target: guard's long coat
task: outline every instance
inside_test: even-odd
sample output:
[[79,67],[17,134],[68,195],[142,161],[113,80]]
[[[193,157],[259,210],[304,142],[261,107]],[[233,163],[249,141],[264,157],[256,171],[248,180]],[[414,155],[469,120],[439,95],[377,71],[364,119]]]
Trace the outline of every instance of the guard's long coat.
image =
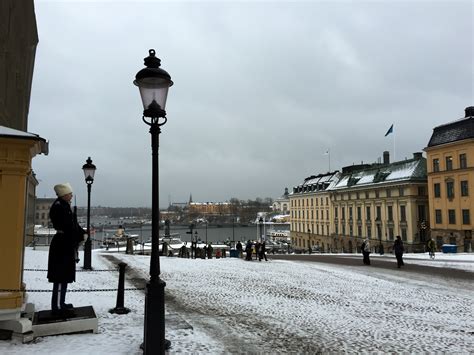
[[49,248],[48,271],[47,275],[49,282],[66,283],[70,283],[75,281],[76,255],[76,248],[86,232],[81,228],[74,217],[68,202],[58,197],[52,205],[50,209],[50,218],[54,228],[58,231],[52,240]]

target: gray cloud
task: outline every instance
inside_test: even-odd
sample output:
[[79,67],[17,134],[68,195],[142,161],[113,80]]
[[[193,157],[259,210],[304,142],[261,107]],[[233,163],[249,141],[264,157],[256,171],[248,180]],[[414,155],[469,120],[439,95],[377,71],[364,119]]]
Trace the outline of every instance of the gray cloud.
[[322,154],[331,148],[331,170],[362,161],[375,161],[385,149],[393,152],[393,136],[384,137],[386,130],[394,122],[396,159],[403,159],[425,147],[434,126],[462,117],[464,107],[473,104],[473,25],[472,4],[468,1],[431,2],[366,2],[355,4],[343,2],[119,2],[38,2],[36,8],[39,37],[30,111],[29,130],[50,140],[50,156],[34,158],[33,166],[40,182],[38,196],[52,196],[52,186],[57,182],[70,181],[76,189],[79,206],[86,203],[86,189],[81,168],[89,154],[98,168],[91,203],[114,206],[146,206],[151,204],[151,146],[148,128],[141,120],[142,107],[138,91],[132,82],[150,48],[154,48],[175,83],[170,89],[167,106],[168,120],[160,136],[160,205],[166,206],[170,195],[172,201],[187,201],[191,192],[198,201],[221,201],[231,198],[279,197],[286,186],[291,187],[308,175],[328,171],[328,157]]

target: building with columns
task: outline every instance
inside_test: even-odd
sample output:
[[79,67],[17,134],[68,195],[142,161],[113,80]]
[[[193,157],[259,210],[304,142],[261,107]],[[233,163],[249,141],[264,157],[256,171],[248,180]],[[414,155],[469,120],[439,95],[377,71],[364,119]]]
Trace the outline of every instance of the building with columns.
[[384,159],[382,163],[354,165],[345,167],[340,171],[308,177],[303,183],[295,187],[290,195],[291,227],[291,236],[294,249],[301,250],[315,249],[324,252],[356,252],[363,239],[370,238],[374,251],[390,250],[397,235],[401,236],[408,251],[424,250],[426,235],[426,227],[429,223],[428,214],[428,201],[426,167],[426,159],[422,157],[422,153],[414,153],[413,158],[391,163],[388,152],[384,152]]

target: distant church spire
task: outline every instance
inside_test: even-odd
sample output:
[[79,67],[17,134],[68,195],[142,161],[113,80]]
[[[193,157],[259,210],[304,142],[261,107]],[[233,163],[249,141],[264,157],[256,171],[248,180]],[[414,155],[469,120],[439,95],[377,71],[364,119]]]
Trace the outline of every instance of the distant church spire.
[[192,195],[190,192],[189,204],[191,204],[193,202]]

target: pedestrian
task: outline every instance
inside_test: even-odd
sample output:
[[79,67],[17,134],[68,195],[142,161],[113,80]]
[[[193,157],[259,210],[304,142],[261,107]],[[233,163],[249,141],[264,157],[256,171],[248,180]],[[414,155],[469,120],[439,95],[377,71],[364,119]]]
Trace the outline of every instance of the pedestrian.
[[436,244],[433,238],[429,238],[431,239],[427,242],[427,248],[430,256],[434,256],[434,255],[436,248]]
[[259,255],[261,243],[258,240],[255,245],[255,255],[256,255],[255,259],[256,261]]
[[264,257],[265,261],[268,261],[265,251],[265,242],[264,242],[260,245],[259,254],[259,261],[261,261]]
[[394,250],[397,261],[397,265],[399,269],[402,266],[404,266],[403,257],[404,248],[403,243],[400,236],[396,236],[396,239],[393,246],[393,250]]
[[76,251],[80,243],[86,240],[87,236],[86,231],[80,227],[75,216],[72,211],[70,206],[73,194],[72,188],[69,183],[59,184],[54,186],[54,190],[57,196],[50,209],[49,216],[56,232],[50,244],[48,259],[48,268],[47,277],[49,282],[53,283],[53,289],[51,301],[51,309],[53,314],[60,315],[69,315],[73,314],[73,305],[65,302],[68,283],[75,282],[76,264]]
[[247,261],[251,261],[252,259],[252,243],[249,239],[246,245],[245,252],[246,250],[246,259]]
[[361,250],[363,255],[363,263],[366,265],[370,265],[370,256],[369,258],[370,252],[370,245],[369,240],[367,237],[362,244],[361,246]]
[[239,240],[236,245],[236,249],[238,253],[238,257],[241,258],[242,258],[243,247],[241,242]]
[[208,259],[212,259],[213,249],[211,243],[209,242],[207,249],[207,253]]

